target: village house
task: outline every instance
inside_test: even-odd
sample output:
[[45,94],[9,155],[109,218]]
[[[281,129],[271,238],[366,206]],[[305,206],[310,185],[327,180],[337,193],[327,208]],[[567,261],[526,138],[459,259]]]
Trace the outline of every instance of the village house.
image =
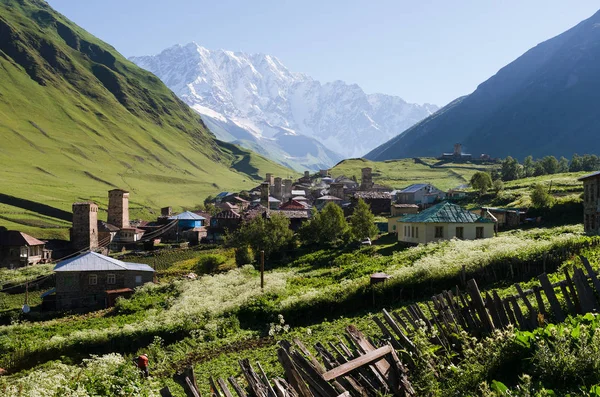
[[242,215],[234,210],[224,210],[211,217],[210,224],[207,235],[208,239],[215,242],[222,241],[226,233],[232,232],[238,229],[242,222]]
[[44,242],[26,234],[15,230],[6,230],[6,228],[0,227],[0,267],[14,268],[41,263],[45,263],[51,259],[51,251],[46,249]]
[[175,241],[184,240],[194,244],[198,244],[203,238],[207,237],[207,231],[205,227],[206,218],[191,211],[186,211],[177,215],[168,217],[169,221],[177,221],[177,227],[169,231],[169,237],[173,239],[173,231],[175,234]]
[[353,203],[357,203],[359,199],[361,199],[370,206],[371,212],[376,215],[384,213],[388,214],[391,213],[391,195],[389,192],[377,191],[356,191],[353,196]]
[[93,252],[88,252],[58,263],[54,269],[56,277],[55,297],[57,310],[65,310],[77,308],[87,308],[108,307],[113,303],[117,296],[127,296],[133,293],[133,289],[146,283],[153,281],[154,271],[149,265],[124,262]]
[[393,204],[391,207],[391,215],[388,219],[388,233],[397,233],[398,223],[398,219],[405,215],[418,213],[418,206],[414,204]]
[[578,180],[583,182],[584,192],[584,198],[583,202],[584,212],[584,232],[590,234],[598,234],[600,231],[600,171],[579,178]]
[[442,202],[416,214],[407,215],[397,220],[398,225],[397,229],[398,237],[398,241],[413,243],[428,243],[433,241],[444,240],[455,238],[469,240],[488,238],[494,236],[495,229],[495,225],[494,221],[479,216],[455,204],[447,202]]
[[420,184],[414,184],[396,193],[396,202],[402,204],[413,204],[422,205],[431,204],[439,200],[445,199],[445,192],[444,192],[432,185],[427,183]]
[[498,229],[511,228],[516,227],[525,222],[527,211],[526,209],[483,207],[472,212],[482,217],[492,219],[496,222]]

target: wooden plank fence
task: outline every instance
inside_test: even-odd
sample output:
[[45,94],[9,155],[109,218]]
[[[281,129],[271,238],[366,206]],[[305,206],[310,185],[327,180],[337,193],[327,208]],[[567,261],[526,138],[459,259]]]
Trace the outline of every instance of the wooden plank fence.
[[[257,362],[258,373],[246,358],[239,361],[241,371],[248,384],[247,389],[242,388],[233,377],[227,378],[233,392],[223,379],[210,380],[211,397],[329,397],[352,396],[369,397],[384,394],[390,394],[403,397],[416,395],[408,378],[410,366],[403,363],[400,358],[403,352],[421,355],[411,338],[417,331],[424,330],[433,343],[440,345],[446,353],[460,348],[454,343],[456,335],[463,330],[477,338],[511,325],[522,330],[533,330],[551,319],[557,322],[565,321],[566,316],[595,312],[600,309],[600,280],[585,257],[579,256],[585,270],[576,267],[571,275],[565,269],[563,281],[551,283],[546,273],[537,276],[540,285],[524,290],[519,283],[514,284],[517,294],[501,299],[496,291],[481,293],[475,279],[466,280],[464,292],[457,286],[454,291],[444,291],[422,305],[412,304],[400,310],[389,312],[384,309],[380,316],[373,316],[373,320],[383,333],[377,342],[365,337],[354,325],[349,325],[343,338],[339,338],[337,343],[330,342],[326,345],[318,342],[313,346],[318,356],[313,355],[300,340],[281,341],[277,354],[285,374],[285,379],[277,377],[270,379]],[[175,380],[184,387],[187,396],[193,397],[200,396],[192,369],[188,368],[184,373],[176,376]],[[161,392],[161,396],[166,397],[172,395],[166,387]]]

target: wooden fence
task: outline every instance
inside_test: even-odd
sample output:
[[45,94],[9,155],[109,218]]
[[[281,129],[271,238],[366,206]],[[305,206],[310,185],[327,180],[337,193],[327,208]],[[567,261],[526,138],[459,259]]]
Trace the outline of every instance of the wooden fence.
[[[397,311],[389,312],[384,309],[380,316],[372,316],[382,333],[378,343],[366,337],[352,325],[346,327],[346,334],[335,343],[317,343],[313,346],[318,355],[314,356],[299,340],[281,341],[278,351],[278,359],[285,372],[285,378],[268,379],[259,362],[257,373],[247,359],[239,361],[241,371],[248,384],[247,393],[233,377],[228,378],[229,385],[239,397],[324,397],[357,396],[365,397],[387,394],[398,396],[415,396],[414,391],[408,378],[409,365],[403,364],[397,351],[407,352],[419,356],[420,352],[411,339],[418,330],[424,330],[433,342],[443,347],[443,352],[458,349],[452,340],[463,330],[473,336],[480,337],[511,325],[522,330],[531,330],[543,325],[550,319],[560,323],[569,315],[583,314],[600,310],[600,280],[585,257],[580,256],[585,271],[576,267],[572,275],[565,270],[563,280],[552,284],[546,273],[537,276],[541,285],[525,290],[518,283],[514,284],[517,294],[502,298],[494,291],[482,294],[474,278],[465,282],[465,290],[443,291],[421,305],[413,304]],[[188,397],[200,397],[192,369],[189,368],[175,379],[185,388]],[[234,397],[226,382],[220,378],[215,381],[210,377],[211,397]],[[163,397],[172,396],[166,387],[160,392]]]

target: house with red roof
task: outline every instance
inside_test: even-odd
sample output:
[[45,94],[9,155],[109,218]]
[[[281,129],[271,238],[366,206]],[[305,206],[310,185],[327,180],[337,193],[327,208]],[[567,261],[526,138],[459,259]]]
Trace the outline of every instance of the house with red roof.
[[15,230],[7,230],[4,228],[0,228],[0,267],[14,268],[41,263],[45,263],[51,259],[51,251],[45,248],[45,242],[26,234]]

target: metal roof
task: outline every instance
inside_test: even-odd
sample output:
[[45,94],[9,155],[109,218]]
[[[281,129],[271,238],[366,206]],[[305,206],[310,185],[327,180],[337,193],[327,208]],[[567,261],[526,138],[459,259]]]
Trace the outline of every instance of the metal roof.
[[205,220],[205,218],[190,211],[187,211],[180,214],[173,216],[172,216],[167,219],[176,220],[174,219],[181,220]]
[[121,271],[130,270],[155,272],[149,265],[125,262],[94,252],[87,252],[70,259],[59,262],[54,268],[54,272],[83,271]]
[[306,194],[304,190],[292,190],[291,192],[292,196],[304,196]]
[[600,171],[598,171],[578,178],[579,181],[582,181],[591,178],[595,177],[600,176]]
[[402,193],[413,193],[418,191],[430,185],[428,184],[413,184],[404,189],[399,192]]
[[398,222],[409,223],[422,223],[426,222],[431,223],[489,223],[493,221],[481,217],[455,204],[447,202],[442,202],[423,211],[417,214],[409,214],[399,219]]
[[342,201],[342,199],[334,196],[328,195],[327,195],[317,198],[317,201]]

